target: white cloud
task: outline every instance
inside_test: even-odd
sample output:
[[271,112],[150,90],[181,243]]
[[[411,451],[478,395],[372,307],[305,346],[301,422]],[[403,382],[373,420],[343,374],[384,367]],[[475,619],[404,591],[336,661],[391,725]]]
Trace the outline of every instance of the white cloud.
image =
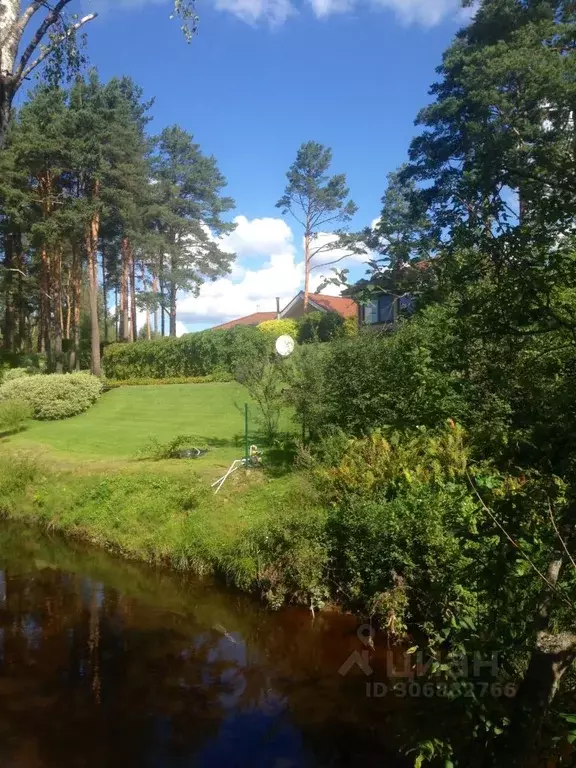
[[[261,218],[249,219],[244,216],[237,216],[234,220],[237,225],[235,232],[221,239],[220,244],[223,249],[238,254],[231,275],[203,285],[197,298],[189,294],[180,297],[178,304],[178,317],[186,324],[202,323],[213,325],[260,311],[276,311],[276,297],[280,298],[282,308],[300,290],[303,280],[303,264],[298,261],[292,230],[283,219],[275,218]],[[260,266],[255,267],[253,261],[265,257]]]
[[[298,7],[308,2],[317,18],[325,18],[331,15],[349,12],[360,6],[376,9],[386,9],[393,12],[401,23],[407,25],[416,24],[430,28],[448,18],[455,19],[461,22],[468,19],[473,11],[461,8],[461,0],[213,0],[217,10],[230,13],[245,22],[252,25],[263,22],[273,26],[281,25],[298,12]],[[149,5],[165,5],[169,14],[173,0],[84,0],[83,6],[87,9],[100,12],[113,9],[132,9]]]
[[296,11],[290,0],[215,0],[215,5],[218,10],[226,11],[230,12],[247,23],[254,24],[261,20],[265,21],[274,26],[283,24]]
[[354,6],[354,0],[310,0],[315,15],[319,18],[323,18],[333,14],[349,12]]
[[203,285],[198,297],[187,295],[178,301],[178,316],[185,324],[202,323],[213,325],[261,311],[275,312],[276,308],[276,297],[280,298],[281,307],[284,307],[300,290],[303,280],[303,264],[297,263],[294,251],[273,255],[260,269],[246,270],[240,280],[236,282],[228,276]]
[[291,229],[284,220],[276,218],[257,218],[250,220],[241,215],[234,218],[236,229],[230,234],[221,239],[221,246],[225,251],[237,253],[237,257],[262,255],[266,256],[272,253],[288,251],[293,247],[293,234]]
[[312,243],[312,250],[314,251],[319,248],[325,249],[314,256],[312,260],[313,270],[319,272],[326,264],[326,269],[330,269],[333,266],[339,269],[352,266],[354,264],[362,264],[366,262],[369,257],[363,253],[355,253],[349,250],[341,248],[327,247],[338,241],[338,236],[332,233],[319,233]]
[[[435,26],[447,18],[461,18],[461,0],[308,0],[315,15],[319,18],[325,18],[331,15],[349,12],[362,5],[374,9],[386,9],[392,11],[401,23],[407,25],[416,24],[427,27]],[[215,0],[217,9],[229,11],[247,23],[254,24],[259,21],[266,21],[274,25],[282,24],[297,11],[292,0]]]
[[[187,293],[178,298],[178,319],[187,325],[203,324],[214,325],[257,312],[276,312],[276,297],[280,298],[282,308],[304,287],[304,269],[302,253],[295,245],[293,231],[284,220],[277,218],[261,218],[249,219],[243,215],[235,218],[238,227],[233,233],[221,239],[221,245],[224,249],[235,252],[238,258],[231,275],[203,285],[197,298]],[[338,249],[322,255],[316,263],[321,264],[346,256],[337,267],[357,266],[366,259]],[[313,272],[311,285],[314,290],[322,281],[323,274],[330,275],[330,267]],[[331,242],[337,238],[334,234],[323,233],[315,241],[315,246]],[[331,285],[321,292],[331,295],[339,295],[340,289]],[[260,266],[254,266],[254,259],[265,257]]]
[[435,26],[446,18],[454,17],[459,11],[461,7],[461,0],[373,0],[374,6],[388,9],[393,11],[401,22],[406,25],[417,24],[428,27]]

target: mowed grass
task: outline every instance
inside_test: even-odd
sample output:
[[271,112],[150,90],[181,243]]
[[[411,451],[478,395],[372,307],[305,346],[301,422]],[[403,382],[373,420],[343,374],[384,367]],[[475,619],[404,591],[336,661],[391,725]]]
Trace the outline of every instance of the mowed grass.
[[[70,459],[87,460],[132,460],[153,436],[163,443],[180,434],[190,434],[196,436],[199,442],[210,445],[209,455],[193,462],[199,466],[224,464],[243,454],[244,417],[243,404],[250,401],[245,389],[236,382],[180,385],[124,387],[106,392],[90,410],[76,417],[58,422],[31,422],[27,430],[4,441],[4,448],[28,448],[39,446],[66,456]],[[255,409],[250,405],[250,440],[257,441],[258,427]]]

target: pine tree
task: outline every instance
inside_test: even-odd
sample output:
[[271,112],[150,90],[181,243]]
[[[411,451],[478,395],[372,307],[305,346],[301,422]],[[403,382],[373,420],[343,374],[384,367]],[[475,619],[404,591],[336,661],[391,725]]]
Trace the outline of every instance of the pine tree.
[[153,228],[160,237],[158,241],[159,250],[156,274],[159,276],[162,332],[164,336],[164,313],[168,312],[170,320],[169,332],[172,337],[176,335],[177,294],[181,290],[197,292],[204,281],[228,273],[234,256],[219,249],[216,237],[231,231],[234,227],[223,220],[222,215],[234,207],[233,199],[220,195],[227,182],[218,169],[214,157],[205,156],[189,134],[176,125],[164,130],[158,138],[151,163],[152,187],[154,198],[150,213]]
[[324,233],[327,227],[331,227],[338,223],[346,224],[356,214],[357,208],[353,201],[348,199],[349,193],[345,174],[339,174],[329,177],[329,170],[332,160],[332,150],[316,142],[311,141],[300,145],[296,159],[286,174],[288,182],[284,194],[277,204],[285,216],[289,212],[304,228],[304,257],[305,274],[304,307],[306,312],[310,290],[310,279],[314,257],[339,247],[338,239],[315,246],[319,234]]

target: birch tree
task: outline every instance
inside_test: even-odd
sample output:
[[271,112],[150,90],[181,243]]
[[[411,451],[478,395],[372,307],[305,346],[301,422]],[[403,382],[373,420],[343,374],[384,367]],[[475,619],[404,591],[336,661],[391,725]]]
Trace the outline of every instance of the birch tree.
[[[74,13],[74,6],[79,7],[79,0],[57,0],[52,5],[44,0],[34,0],[22,9],[20,0],[0,0],[0,148],[4,141],[11,114],[14,97],[25,82],[39,66],[48,60],[55,64],[58,70],[76,70],[81,60],[78,41],[78,32],[97,17],[96,12],[81,16]],[[191,40],[197,25],[197,18],[194,11],[194,0],[174,0],[174,12],[181,20],[181,28],[187,40]]]

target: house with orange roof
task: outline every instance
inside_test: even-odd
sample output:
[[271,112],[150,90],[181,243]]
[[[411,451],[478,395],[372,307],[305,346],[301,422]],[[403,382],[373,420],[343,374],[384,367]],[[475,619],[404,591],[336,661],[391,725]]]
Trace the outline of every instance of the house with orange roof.
[[[257,326],[264,321],[276,319],[298,319],[304,315],[304,290],[295,296],[284,309],[280,310],[279,305],[276,312],[256,312],[244,317],[229,321],[214,327],[213,330],[227,330],[237,326]],[[357,318],[359,314],[359,307],[355,300],[348,297],[337,297],[320,294],[309,294],[307,312],[331,312],[339,314],[344,318],[352,317]]]

